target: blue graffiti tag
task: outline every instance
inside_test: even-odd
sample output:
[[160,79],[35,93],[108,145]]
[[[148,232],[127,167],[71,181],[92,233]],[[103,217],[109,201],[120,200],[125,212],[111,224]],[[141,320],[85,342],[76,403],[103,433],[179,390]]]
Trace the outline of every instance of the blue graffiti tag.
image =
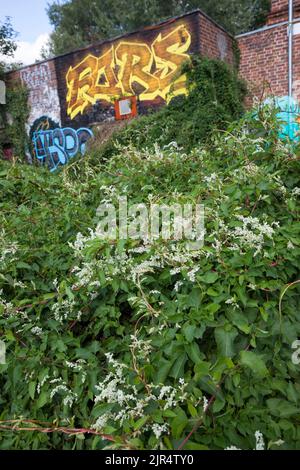
[[265,101],[266,104],[273,104],[278,110],[277,116],[280,122],[280,130],[279,137],[284,140],[289,139],[297,143],[300,139],[300,107],[298,102],[294,98],[287,96],[280,97],[270,98]]
[[33,134],[32,142],[34,147],[35,155],[40,161],[47,162],[51,172],[55,171],[59,165],[64,165],[79,152],[81,155],[85,155],[87,141],[94,136],[92,131],[87,128],[81,128],[77,130],[70,128],[55,128],[57,129],[36,131]]

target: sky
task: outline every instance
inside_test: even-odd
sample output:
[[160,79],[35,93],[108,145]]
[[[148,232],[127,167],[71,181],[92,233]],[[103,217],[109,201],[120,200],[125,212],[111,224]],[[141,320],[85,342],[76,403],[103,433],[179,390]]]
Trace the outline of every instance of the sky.
[[13,59],[9,59],[10,62],[23,62],[25,65],[33,63],[40,58],[40,53],[42,46],[46,44],[52,29],[46,12],[47,3],[52,3],[52,0],[0,0],[0,21],[3,21],[6,16],[10,16],[14,30],[19,33],[16,39],[18,46],[17,50]]

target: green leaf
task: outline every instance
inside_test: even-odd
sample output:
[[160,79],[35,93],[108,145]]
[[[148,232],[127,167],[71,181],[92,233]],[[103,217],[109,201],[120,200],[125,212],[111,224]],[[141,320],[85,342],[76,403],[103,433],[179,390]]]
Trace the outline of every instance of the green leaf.
[[188,358],[186,353],[184,352],[177,357],[172,368],[170,372],[170,376],[178,380],[179,378],[183,378],[184,376],[184,370],[185,362],[186,364]]
[[201,360],[202,355],[201,354],[200,349],[197,343],[195,342],[194,342],[191,344],[185,345],[185,350],[187,353],[190,359],[196,364],[198,364]]
[[195,325],[190,325],[188,324],[182,328],[182,331],[186,338],[189,343],[191,343],[193,341],[195,333],[196,327]]
[[234,341],[238,334],[237,330],[235,329],[229,330],[231,331],[226,331],[224,327],[220,327],[215,329],[215,337],[217,344],[218,350],[221,355],[225,357],[233,357],[235,353],[234,346]]
[[210,450],[209,447],[198,443],[196,443],[192,441],[188,441],[185,445],[183,449],[184,450],[197,450],[199,451]]
[[215,283],[219,276],[218,273],[211,271],[212,272],[208,272],[202,276],[201,275],[198,279],[207,284],[211,284]]
[[173,365],[174,361],[161,358],[158,363],[157,366],[157,372],[154,381],[155,384],[164,384],[166,380]]
[[182,434],[188,423],[188,419],[185,413],[181,408],[177,408],[176,411],[177,416],[173,420],[171,424],[171,427],[172,435],[174,439],[178,439],[182,437]]
[[249,334],[251,330],[251,327],[249,326],[247,318],[245,314],[240,312],[240,311],[234,309],[232,310],[227,312],[227,316],[232,323],[241,331],[246,334]]
[[196,364],[194,368],[194,371],[198,378],[209,375],[210,371],[211,364],[207,362],[203,361],[198,361],[200,362]]
[[264,361],[261,356],[256,353],[249,351],[242,351],[240,354],[240,361],[243,366],[250,368],[253,374],[257,376],[262,378],[267,376],[269,373]]
[[286,400],[284,400],[273,398],[275,399],[268,399],[266,403],[272,415],[283,418],[288,418],[292,416],[297,415],[298,416],[300,412],[300,409],[296,406]]
[[36,403],[36,406],[38,409],[43,407],[48,401],[48,393],[44,392],[46,391],[41,391],[41,392],[38,399]]
[[141,418],[136,422],[135,421],[134,428],[135,431],[138,430],[143,427],[150,418],[149,416],[145,416]]
[[36,382],[30,382],[29,385],[29,395],[32,400],[34,400],[36,386]]

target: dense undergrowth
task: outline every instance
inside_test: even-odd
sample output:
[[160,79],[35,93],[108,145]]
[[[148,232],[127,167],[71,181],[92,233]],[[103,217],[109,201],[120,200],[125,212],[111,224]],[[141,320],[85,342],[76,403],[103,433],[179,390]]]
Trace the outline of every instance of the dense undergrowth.
[[134,120],[128,125],[114,135],[100,150],[97,146],[95,150],[95,160],[99,161],[99,157],[108,158],[118,153],[120,148],[131,144],[140,149],[149,147],[155,144],[162,146],[175,142],[185,151],[189,151],[200,142],[209,140],[211,133],[226,128],[228,123],[241,117],[244,110],[243,104],[246,92],[246,85],[238,76],[237,71],[222,61],[194,56],[191,61],[183,66],[182,72],[186,74],[188,92],[187,96],[183,95],[173,98],[168,105],[153,113]]
[[[292,363],[292,344],[300,335],[299,310],[299,291],[296,286],[286,291],[279,310],[280,296],[285,286],[299,279],[300,230],[299,213],[299,159],[297,151],[277,139],[278,127],[273,110],[261,109],[256,120],[250,114],[224,132],[216,133],[208,146],[198,145],[187,153],[174,144],[165,148],[155,146],[144,150],[126,146],[109,160],[95,165],[94,156],[75,161],[54,175],[44,169],[0,162],[0,338],[7,345],[6,364],[0,366],[0,449],[97,449],[108,448],[222,449],[232,446],[244,449],[255,449],[255,433],[261,432],[267,448],[300,449],[299,365]],[[104,241],[98,237],[96,210],[101,202],[117,204],[119,197],[126,195],[129,203],[203,203],[205,207],[205,244],[199,251],[188,251],[185,240],[134,240]],[[259,448],[263,447],[260,434],[256,434]]]

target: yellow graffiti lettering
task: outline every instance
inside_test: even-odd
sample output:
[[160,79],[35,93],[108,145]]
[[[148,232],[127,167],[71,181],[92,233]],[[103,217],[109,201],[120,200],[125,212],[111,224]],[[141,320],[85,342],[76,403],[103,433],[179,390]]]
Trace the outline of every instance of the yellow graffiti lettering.
[[183,63],[190,58],[186,53],[191,45],[191,36],[185,26],[183,24],[164,37],[160,34],[156,39],[152,45],[152,48],[154,55],[157,68],[156,74],[159,78],[159,93],[162,98],[166,100],[172,86],[172,96],[186,93],[186,89],[185,84],[186,80],[186,76],[184,75],[175,79],[178,74]]
[[[117,63],[120,67],[119,78],[124,96],[125,94],[139,94],[141,100],[151,100],[155,98],[159,84],[158,78],[151,74],[151,70],[153,62],[153,56],[150,48],[145,44],[121,42],[116,49],[116,57]],[[135,83],[141,85],[144,89],[141,93],[136,93],[134,86]]]
[[167,101],[171,90],[172,96],[187,93],[185,75],[179,75],[182,63],[189,59],[188,51],[191,44],[191,36],[185,25],[181,25],[166,35],[159,34],[150,46],[144,43],[120,41],[116,47],[113,46],[98,58],[90,54],[74,67],[70,67],[66,75],[68,114],[72,120],[77,115],[84,112],[87,106],[101,100],[111,103],[118,97],[132,95],[138,95],[140,100],[153,100],[159,97]]
[[96,101],[102,99],[107,101],[112,102],[114,97],[120,95],[120,88],[118,84],[118,80],[116,76],[114,71],[115,65],[115,60],[114,51],[113,47],[98,59],[98,63],[97,68],[94,69],[93,74],[93,85],[90,90],[89,94],[93,99],[92,104],[95,104]]
[[83,113],[84,110],[92,100],[93,96],[88,94],[89,90],[93,88],[93,77],[95,69],[97,71],[98,59],[91,55],[89,55],[74,68],[70,67],[67,73],[66,78],[68,90],[67,96],[68,112],[72,119],[79,113]]

